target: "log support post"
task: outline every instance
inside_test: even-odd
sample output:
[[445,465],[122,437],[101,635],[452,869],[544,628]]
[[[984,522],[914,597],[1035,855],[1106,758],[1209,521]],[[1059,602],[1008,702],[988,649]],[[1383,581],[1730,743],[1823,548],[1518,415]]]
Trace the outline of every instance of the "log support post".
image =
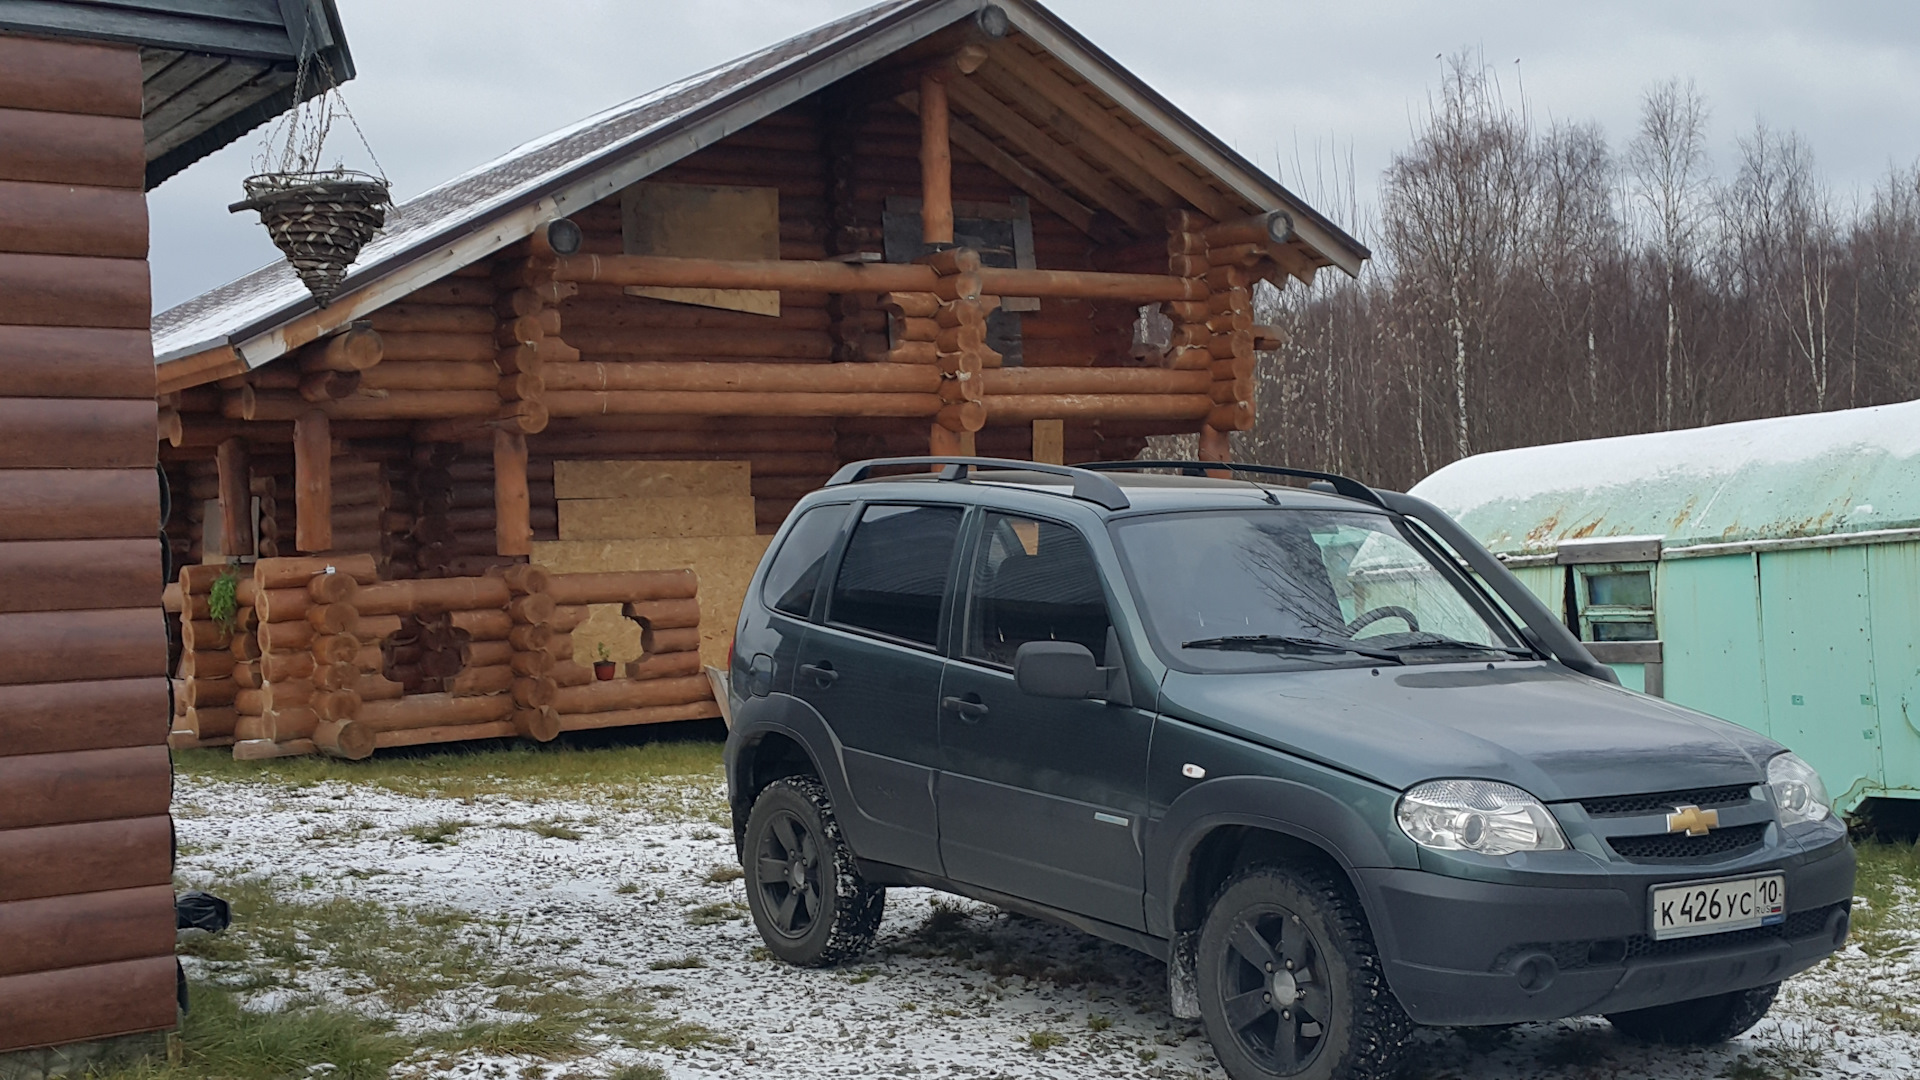
[[577,361],[580,355],[561,340],[559,302],[575,292],[576,286],[554,280],[555,254],[545,245],[545,229],[536,229],[530,255],[497,263],[494,276],[499,295],[495,303],[499,409],[495,420],[496,554],[503,556],[525,556],[531,553],[530,507],[526,476],[526,436],[545,430],[549,416],[542,373],[545,363]]
[[1252,427],[1252,397],[1251,274],[1236,261],[1215,265],[1207,230],[1214,224],[1196,211],[1174,210],[1167,214],[1169,273],[1186,281],[1194,298],[1165,305],[1174,326],[1167,365],[1179,370],[1204,370],[1212,374],[1210,396],[1214,403],[1199,431],[1199,459],[1211,461],[1231,461],[1230,432]]
[[252,525],[248,448],[244,439],[237,436],[222,440],[216,451],[219,498],[221,509],[220,532],[220,554],[228,559],[255,555],[254,532]]
[[501,555],[531,555],[532,534],[530,516],[530,493],[527,473],[528,459],[526,436],[520,432],[496,429],[494,433],[494,484],[496,551]]
[[[1236,242],[1249,226],[1243,222],[1208,228],[1202,234],[1207,244],[1209,311],[1207,322],[1211,380],[1210,396],[1215,404],[1206,426],[1223,434],[1215,440],[1224,446],[1226,432],[1251,430],[1254,420],[1255,327],[1253,321],[1251,287],[1263,272],[1271,272],[1268,245]],[[1258,218],[1257,227],[1273,227],[1269,216]]]
[[555,706],[559,687],[552,674],[555,659],[548,649],[553,633],[551,624],[557,607],[551,593],[552,577],[544,568],[531,565],[518,565],[506,568],[503,573],[510,597],[507,612],[512,624],[507,638],[515,649],[510,662],[514,675],[510,690],[513,700],[512,724],[519,735],[544,742],[556,738],[560,730],[560,719]]
[[278,520],[278,485],[273,475],[263,475],[250,477],[249,489],[252,496],[258,500],[259,516],[259,530],[256,545],[256,556],[262,558],[280,556],[283,537]]
[[930,69],[922,75],[919,102],[923,244],[945,246],[954,244],[954,219],[951,190],[951,155],[948,99],[945,71],[938,69]]
[[302,414],[294,421],[294,445],[296,528],[295,548],[302,552],[320,552],[332,549],[332,442],[329,420],[325,413],[314,410]]
[[1058,418],[1032,421],[1032,461],[1055,464],[1064,464],[1064,422]]

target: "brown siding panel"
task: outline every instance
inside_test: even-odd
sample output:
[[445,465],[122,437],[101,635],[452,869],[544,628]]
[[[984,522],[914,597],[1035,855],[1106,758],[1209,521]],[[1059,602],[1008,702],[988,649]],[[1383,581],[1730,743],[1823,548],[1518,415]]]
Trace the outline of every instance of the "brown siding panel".
[[157,541],[144,539],[0,542],[0,613],[125,607],[137,598],[158,597],[163,586]]
[[0,936],[0,977],[59,968],[86,966],[146,957],[172,956],[175,938],[174,896],[170,885],[0,903],[0,924],[9,930]]
[[157,459],[156,406],[152,399],[0,399],[0,468],[152,468]]
[[171,822],[167,816],[151,817],[0,831],[0,901],[7,901],[167,884],[171,881]]
[[151,301],[149,272],[145,259],[109,259],[53,255],[0,253],[0,323],[63,326],[139,328],[149,326]]
[[0,35],[0,108],[27,109],[106,116],[140,118],[142,111],[142,81],[138,51],[134,48]]
[[158,479],[152,469],[95,469],[43,470],[0,470],[0,540],[156,537],[158,529],[159,499]]
[[0,667],[0,685],[68,680],[132,678],[165,674],[166,646],[162,609],[157,605],[147,608],[0,614],[0,655],[7,659]]
[[0,1031],[0,1051],[19,1049],[172,1028],[178,1012],[174,993],[177,961],[170,955],[122,962],[0,978],[0,1015],[9,1021]]
[[0,325],[0,396],[74,398],[153,398],[157,389],[150,335],[144,328],[115,329]]
[[130,189],[59,184],[0,181],[0,251],[128,258],[145,258],[148,245],[147,211],[143,193]]
[[78,751],[69,753],[0,757],[0,790],[8,794],[0,803],[0,830],[167,814],[171,795],[171,761],[164,744],[138,747]]
[[153,677],[140,679],[92,680],[83,682],[0,685],[0,755],[47,754],[84,749],[153,745],[164,740],[167,728],[168,686],[165,678]]
[[144,190],[145,168],[143,128],[140,119],[84,116],[51,112],[0,108],[0,179],[107,186]]

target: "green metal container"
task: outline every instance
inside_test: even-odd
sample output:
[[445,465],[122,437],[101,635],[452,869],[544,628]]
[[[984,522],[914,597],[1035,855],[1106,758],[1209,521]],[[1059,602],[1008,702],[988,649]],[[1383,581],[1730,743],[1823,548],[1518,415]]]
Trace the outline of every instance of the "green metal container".
[[1455,461],[1412,489],[1449,512],[1491,549],[1632,687],[1748,726],[1790,746],[1818,768],[1842,810],[1874,797],[1920,798],[1920,401],[1894,405],[1503,451]]

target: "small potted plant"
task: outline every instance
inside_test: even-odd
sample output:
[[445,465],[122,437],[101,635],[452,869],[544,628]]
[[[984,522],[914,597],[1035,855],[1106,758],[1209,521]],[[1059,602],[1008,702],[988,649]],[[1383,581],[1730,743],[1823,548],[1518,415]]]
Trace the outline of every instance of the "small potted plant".
[[601,681],[611,681],[615,676],[616,666],[610,655],[610,651],[606,643],[602,642],[597,645],[597,658],[593,665],[596,678]]

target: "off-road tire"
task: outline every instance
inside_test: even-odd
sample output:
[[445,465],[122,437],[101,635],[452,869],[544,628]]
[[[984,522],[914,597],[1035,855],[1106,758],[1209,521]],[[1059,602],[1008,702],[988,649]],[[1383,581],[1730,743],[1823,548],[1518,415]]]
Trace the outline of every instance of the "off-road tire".
[[[806,967],[826,967],[843,963],[866,952],[881,921],[886,889],[868,884],[857,871],[855,859],[845,842],[823,783],[811,777],[795,776],[772,781],[756,798],[747,820],[741,858],[748,903],[757,929],[770,951],[787,962]],[[792,892],[792,886],[781,880],[762,881],[760,856],[778,822],[796,823],[810,835],[816,848],[818,910],[797,935],[779,926],[779,909],[769,907],[767,884]],[[785,847],[775,836],[773,850]]]
[[1758,987],[1626,1012],[1606,1014],[1606,1019],[1622,1034],[1645,1042],[1678,1046],[1706,1046],[1726,1042],[1749,1030],[1767,1015],[1781,984],[1775,982]]
[[[1217,892],[1202,927],[1197,948],[1198,987],[1203,1021],[1216,1055],[1232,1080],[1270,1080],[1279,1076],[1307,1080],[1386,1080],[1397,1072],[1413,1025],[1390,991],[1363,914],[1345,882],[1321,867],[1303,866],[1254,866],[1235,875]],[[1237,1030],[1228,1019],[1229,981],[1244,982],[1253,970],[1233,943],[1242,923],[1250,927],[1282,925],[1276,957],[1298,956],[1300,947],[1286,932],[1304,932],[1311,951],[1296,964],[1311,975],[1298,991],[1296,1011],[1321,1003],[1320,1034],[1305,1058],[1290,1067],[1276,1058],[1263,1061],[1242,1040],[1241,1030],[1253,1032],[1255,1044],[1264,1018]],[[1297,1051],[1304,1034],[1291,1042]],[[1307,1026],[1295,1019],[1299,1033]]]

